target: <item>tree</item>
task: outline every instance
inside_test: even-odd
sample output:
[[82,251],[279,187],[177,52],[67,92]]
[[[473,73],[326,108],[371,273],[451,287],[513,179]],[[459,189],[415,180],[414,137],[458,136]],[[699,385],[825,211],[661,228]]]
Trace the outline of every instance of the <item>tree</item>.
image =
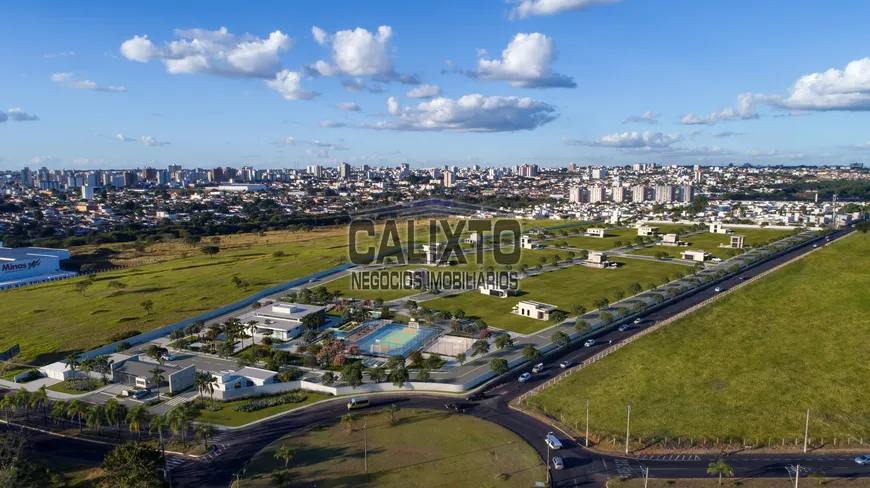
[[120,445],[112,450],[103,460],[102,467],[108,485],[113,486],[144,488],[159,488],[164,485],[158,474],[158,469],[162,464],[163,457],[160,452],[144,444],[136,442],[131,442]]
[[354,432],[357,420],[355,416],[351,413],[347,413],[341,417],[341,425],[345,428],[349,430],[349,432]]
[[23,410],[27,419],[29,420],[30,404],[31,398],[31,394],[26,388],[22,388],[16,392],[13,397],[13,400],[17,408]]
[[490,344],[488,340],[484,339],[479,339],[473,343],[472,348],[472,356],[475,356],[479,354],[483,354],[488,353],[490,348]]
[[431,374],[429,369],[427,368],[421,368],[418,373],[418,381],[425,382],[430,380],[431,378]]
[[395,424],[397,420],[397,415],[399,408],[394,404],[390,404],[383,409],[383,413],[386,415],[388,420],[390,424]]
[[870,232],[870,221],[863,220],[858,222],[855,225],[855,229],[863,234],[863,237],[866,241],[866,237],[869,230]]
[[727,477],[733,477],[734,473],[733,468],[722,459],[721,458],[716,461],[711,463],[708,465],[707,474],[712,475],[718,475],[719,481],[719,485],[723,484],[722,483],[722,479],[723,475]]
[[581,333],[586,331],[586,330],[590,329],[591,325],[588,321],[581,319],[578,318],[575,322],[574,327],[575,331],[581,332]]
[[86,418],[86,422],[88,427],[95,430],[98,436],[100,435],[101,427],[106,424],[106,418],[105,407],[102,405],[92,405],[87,409]]
[[71,353],[65,358],[67,367],[71,370],[72,374],[71,375],[72,379],[76,377],[76,371],[79,365],[78,355],[75,353]]
[[279,460],[283,460],[285,469],[289,467],[289,462],[295,459],[296,451],[288,446],[285,445],[278,448],[274,454],[274,458]]
[[234,349],[233,344],[229,340],[225,341],[221,341],[216,347],[216,351],[219,356],[223,358],[227,358],[234,353]]
[[388,378],[392,384],[401,389],[408,380],[409,382],[409,375],[408,371],[403,362],[403,363],[394,367],[390,371]]
[[614,296],[616,300],[617,301],[618,301],[622,300],[625,296],[625,292],[621,290],[618,290],[614,292]]
[[[51,412],[50,411],[49,415],[56,424],[67,417],[67,412],[68,406],[66,402],[62,401],[57,401],[53,404]],[[3,407],[3,402],[4,401],[0,400],[0,407]],[[8,415],[6,421],[8,422]]]
[[336,380],[336,374],[330,371],[326,371],[321,377],[321,383],[325,385],[326,386],[330,386],[334,384]]
[[46,409],[48,402],[48,397],[46,385],[42,385],[39,389],[30,394],[30,408],[35,409],[41,409],[44,416],[46,413]]
[[559,309],[549,313],[549,319],[554,322],[559,323],[563,321],[567,318],[567,314]]
[[129,430],[136,433],[138,438],[141,438],[141,430],[149,423],[150,415],[147,410],[147,408],[144,404],[140,404],[129,411],[126,418]]
[[77,416],[79,426],[80,434],[82,431],[82,421],[87,412],[88,407],[86,403],[78,399],[72,399],[67,405],[67,414],[70,419],[76,418]]
[[625,318],[631,314],[630,309],[627,307],[620,307],[617,311],[618,314],[620,318]]
[[342,371],[342,380],[348,385],[355,389],[363,383],[362,362],[356,361],[345,366]]
[[374,383],[378,383],[382,382],[386,379],[387,375],[384,367],[380,366],[372,369],[369,373],[370,380]]
[[160,386],[165,379],[164,375],[162,374],[166,371],[160,367],[156,367],[148,371],[151,375],[149,379],[155,386],[157,394],[157,399],[160,400]]
[[[16,403],[14,398],[14,394],[9,393],[5,395],[0,400],[0,408],[2,408],[4,412],[5,419],[7,424],[9,423],[9,417],[10,409],[13,413],[13,416],[16,408]],[[64,416],[67,413],[64,411]]]
[[187,432],[192,419],[197,412],[196,407],[189,403],[186,403],[170,411],[169,416],[169,425],[173,432],[174,433],[181,433],[183,447],[186,447]]
[[495,344],[498,350],[500,350],[514,346],[513,345],[513,341],[509,334],[500,334],[495,339]]
[[494,359],[490,361],[490,368],[499,375],[507,373],[509,371],[509,367],[508,362],[504,359]]
[[165,430],[169,429],[169,416],[164,416],[156,415],[151,418],[150,422],[149,433],[152,434],[157,433],[161,450],[165,453],[164,434]]
[[540,351],[530,344],[527,344],[522,350],[522,354],[524,358],[528,361],[535,361],[539,359],[542,354]]
[[81,280],[83,281],[78,281],[75,285],[76,290],[80,292],[82,296],[85,296],[85,293],[87,289],[91,286],[92,282],[89,280]]
[[628,290],[630,294],[635,295],[641,292],[642,288],[640,284],[636,282],[632,283],[628,285]]
[[587,312],[587,308],[581,304],[577,304],[572,307],[572,311],[573,315],[577,316],[581,316]]
[[604,311],[604,312],[599,313],[598,318],[604,325],[608,324],[613,321],[613,316],[608,312]]
[[455,360],[462,366],[466,360],[466,354],[464,353],[459,353],[455,356]]
[[205,450],[209,450],[209,445],[208,443],[209,439],[213,438],[215,433],[215,429],[212,425],[205,423],[199,423],[194,428],[194,434],[196,439],[203,441]]
[[553,333],[551,337],[552,341],[560,346],[565,346],[571,341],[568,335],[561,331],[556,331],[558,332]]
[[117,294],[118,293],[127,287],[127,285],[117,280],[113,280],[108,282],[107,286],[116,290]]
[[212,257],[220,252],[220,248],[217,246],[213,246],[209,245],[211,246],[204,246],[200,248],[201,252],[206,255]]
[[287,485],[290,480],[290,475],[289,470],[286,469],[282,470],[274,470],[271,474],[271,478],[275,485],[281,488]]
[[150,315],[152,311],[154,306],[154,302],[152,300],[148,299],[141,302],[140,305],[146,313]]

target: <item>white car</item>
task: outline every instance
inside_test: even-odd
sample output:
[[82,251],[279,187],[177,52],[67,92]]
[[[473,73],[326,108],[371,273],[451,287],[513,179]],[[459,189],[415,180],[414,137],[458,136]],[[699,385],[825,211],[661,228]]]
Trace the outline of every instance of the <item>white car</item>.
[[560,368],[565,369],[571,367],[573,364],[573,362],[569,360],[566,360],[562,362],[559,364]]
[[627,331],[630,327],[628,324],[623,324],[619,326],[618,331],[623,332]]
[[721,263],[723,259],[715,257],[711,259],[712,262],[717,263]]
[[588,340],[584,342],[584,347],[590,347],[595,345],[596,343],[597,342],[593,339],[588,339]]
[[644,318],[637,318],[632,322],[635,324],[641,324],[644,320]]
[[720,292],[722,291],[721,287],[717,287],[713,290],[716,292]]
[[555,470],[559,470],[564,469],[564,463],[561,457],[555,457],[552,459],[553,465],[553,469]]
[[864,465],[870,464],[870,455],[863,455],[856,458],[855,457],[855,461],[857,464]]
[[817,248],[818,247],[817,244],[813,244],[813,248]]
[[170,353],[169,353],[162,355],[162,359],[165,361],[173,361],[175,360],[175,356]]
[[539,363],[533,367],[532,372],[533,373],[538,373],[544,370],[544,365],[543,363]]
[[531,377],[531,374],[527,372],[528,373],[523,373],[518,379],[519,382],[524,383],[528,381]]

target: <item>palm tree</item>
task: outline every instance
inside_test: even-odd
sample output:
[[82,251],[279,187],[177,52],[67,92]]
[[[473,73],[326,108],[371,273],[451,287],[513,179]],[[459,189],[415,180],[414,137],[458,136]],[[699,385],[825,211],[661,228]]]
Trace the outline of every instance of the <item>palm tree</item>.
[[165,458],[165,448],[163,434],[165,429],[169,428],[169,423],[168,418],[160,415],[155,415],[150,419],[149,433],[153,434],[157,432],[161,449],[164,453]]
[[181,433],[183,446],[186,447],[187,432],[192,418],[194,414],[195,408],[190,403],[186,403],[170,412],[169,417],[170,426],[173,432],[174,433]]
[[140,404],[129,411],[126,417],[130,432],[135,432],[140,440],[141,438],[141,429],[149,422],[150,416],[144,404]]
[[271,475],[272,481],[280,488],[284,487],[289,481],[289,473],[286,469],[284,470],[274,470]]
[[100,405],[92,405],[87,409],[86,418],[87,426],[92,429],[96,430],[98,437],[100,434],[101,428],[106,422],[106,414],[104,406]]
[[8,392],[0,401],[0,408],[2,408],[4,412],[5,418],[7,425],[9,422],[9,414],[10,410],[14,413],[16,408],[16,404],[14,394]]
[[126,407],[113,398],[106,402],[105,407],[106,420],[108,424],[116,426],[118,432],[118,436],[120,439],[120,424],[124,421],[127,414],[126,411]]
[[354,430],[356,423],[356,418],[352,413],[348,413],[341,417],[341,424],[351,432]]
[[47,390],[45,385],[44,385],[30,395],[30,407],[34,409],[42,409],[43,413],[43,416],[46,416],[46,411],[48,400]]
[[215,433],[215,429],[212,425],[208,424],[199,424],[194,427],[194,433],[197,440],[201,440],[204,442],[204,446],[207,451],[209,449],[208,440],[213,437]]
[[400,409],[394,404],[390,404],[383,409],[384,414],[386,415],[390,423],[393,424],[397,421],[397,413]]
[[16,392],[13,399],[15,403],[17,408],[24,410],[25,415],[28,421],[29,420],[30,404],[31,393],[25,388],[22,388]]
[[64,401],[56,401],[53,405],[52,409],[49,415],[53,420],[56,425],[63,419],[67,417],[67,403]]
[[709,464],[707,471],[707,474],[712,475],[718,475],[719,479],[719,485],[723,484],[722,483],[722,479],[723,475],[729,477],[733,477],[734,473],[733,468],[722,459],[721,458],[716,461]]
[[79,362],[77,358],[77,354],[71,353],[65,358],[67,362],[67,366],[72,372],[72,377],[74,380],[76,376],[76,372]]
[[157,395],[157,399],[160,400],[160,385],[166,378],[161,374],[166,371],[159,367],[156,367],[148,371],[151,373],[149,380],[155,384]]
[[78,417],[78,421],[80,433],[82,432],[82,422],[83,418],[87,413],[87,404],[78,399],[72,399],[67,406],[67,414],[71,420],[75,417]]
[[279,459],[284,461],[284,468],[287,469],[290,461],[294,459],[296,454],[296,451],[288,446],[284,445],[277,449],[274,455],[274,459]]
[[255,321],[250,321],[246,324],[250,333],[252,341],[252,345],[256,345],[255,337],[254,335],[257,329],[257,322]]

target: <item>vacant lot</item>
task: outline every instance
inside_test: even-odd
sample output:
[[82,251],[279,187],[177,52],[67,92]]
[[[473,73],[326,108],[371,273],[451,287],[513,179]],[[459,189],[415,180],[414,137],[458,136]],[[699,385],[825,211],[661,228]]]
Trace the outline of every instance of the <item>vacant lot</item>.
[[[727,248],[720,248],[719,244],[730,244],[730,235],[703,232],[703,233],[687,236],[681,239],[689,243],[689,247],[654,246],[633,251],[630,254],[654,256],[657,252],[664,252],[671,257],[679,258],[682,250],[703,250],[711,254],[711,256],[726,259],[737,255],[734,251]],[[747,247],[777,240],[787,237],[792,232],[783,230],[749,229],[736,229],[735,235],[745,235],[745,243]]]
[[[418,410],[412,411],[400,410],[395,425],[389,422],[386,415],[376,412],[365,416],[357,414],[354,432],[340,425],[317,428],[287,436],[267,447],[251,460],[243,481],[243,486],[254,487],[274,486],[270,473],[284,468],[283,461],[274,458],[275,450],[285,445],[295,450],[295,458],[289,462],[289,486],[348,487],[477,487],[481,486],[528,487],[546,478],[542,462],[536,452],[516,435],[494,424],[469,416],[438,411]],[[363,422],[367,422],[368,476],[364,474],[364,456]]]
[[[614,259],[623,265],[616,269],[600,269],[578,266],[563,268],[520,280],[520,296],[501,298],[484,295],[474,290],[457,295],[423,302],[422,305],[435,310],[447,310],[451,312],[462,309],[470,316],[482,318],[489,326],[527,334],[554,324],[510,313],[513,307],[520,300],[534,300],[555,305],[570,314],[575,304],[582,304],[590,310],[594,308],[592,302],[605,296],[612,302],[616,301],[614,293],[619,290],[629,295],[627,288],[630,283],[637,282],[645,289],[649,283],[660,284],[663,278],[672,275],[678,271],[687,272],[691,269],[682,265],[634,259]],[[544,269],[553,269],[548,265]]]
[[865,339],[870,331],[870,300],[866,300],[870,281],[870,240],[854,234],[731,294],[688,317],[631,344],[530,399],[530,405],[557,418],[564,415],[565,423],[583,425],[585,416],[584,399],[592,400],[591,430],[600,435],[625,436],[625,405],[632,405],[632,434],[643,437],[724,438],[794,439],[803,435],[806,408],[811,409],[810,436],[816,439],[870,438],[870,391],[865,387],[870,368],[867,359],[870,349]]
[[617,241],[624,243],[628,243],[637,236],[637,229],[633,228],[624,228],[622,229],[616,229],[608,230],[604,238],[590,237],[582,236],[558,237],[553,241],[547,241],[549,245],[555,242],[564,241],[571,247],[592,250],[609,250],[614,248]]
[[[94,283],[82,293],[75,286],[85,278],[80,278],[6,291],[0,295],[0,349],[20,342],[21,354],[17,360],[44,364],[65,357],[69,352],[85,350],[110,342],[110,337],[118,333],[150,330],[234,302],[259,290],[337,265],[342,257],[346,259],[346,237],[343,231],[330,230],[305,233],[278,233],[261,237],[246,246],[234,245],[212,257],[205,256],[196,248],[175,243],[177,258],[152,264],[97,274]],[[248,283],[247,289],[237,286],[231,281],[234,276]],[[147,300],[153,301],[153,308],[149,314],[141,304]],[[112,281],[121,283],[126,288],[116,289],[108,286]],[[279,257],[273,256],[277,251],[284,254]]]

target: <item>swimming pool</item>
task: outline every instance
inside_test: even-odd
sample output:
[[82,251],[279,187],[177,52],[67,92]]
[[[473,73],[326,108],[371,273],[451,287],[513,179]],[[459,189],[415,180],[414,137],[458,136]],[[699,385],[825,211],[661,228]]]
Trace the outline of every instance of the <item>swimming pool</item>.
[[424,345],[426,341],[439,333],[438,329],[426,327],[412,327],[401,324],[390,323],[383,326],[366,335],[356,342],[361,353],[379,356],[389,356],[400,354],[404,356]]

